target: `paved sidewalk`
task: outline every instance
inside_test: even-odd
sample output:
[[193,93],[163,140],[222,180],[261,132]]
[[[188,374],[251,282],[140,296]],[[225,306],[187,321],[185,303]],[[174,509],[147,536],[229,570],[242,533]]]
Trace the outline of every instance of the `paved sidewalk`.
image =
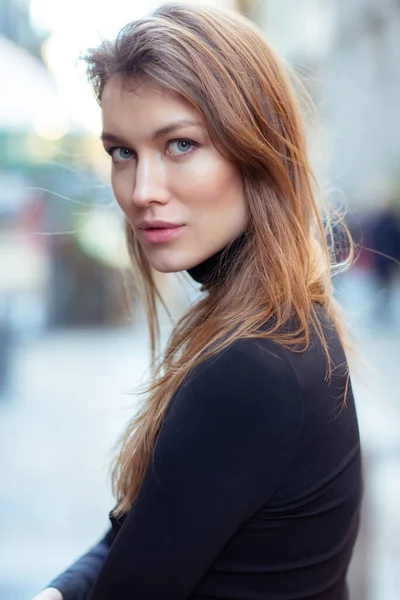
[[36,341],[24,343],[16,349],[14,381],[11,395],[3,400],[0,407],[0,461],[2,477],[0,500],[0,526],[1,536],[0,559],[0,600],[28,599],[97,539],[108,526],[107,515],[113,504],[106,468],[112,455],[110,451],[125,423],[133,413],[134,397],[125,393],[136,386],[147,365],[147,354],[144,334],[134,330],[99,331],[75,331],[54,333]]

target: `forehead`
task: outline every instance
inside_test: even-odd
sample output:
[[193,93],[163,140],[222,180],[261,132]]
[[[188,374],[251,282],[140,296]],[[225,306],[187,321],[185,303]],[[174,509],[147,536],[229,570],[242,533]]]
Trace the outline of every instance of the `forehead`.
[[167,89],[153,81],[146,79],[135,79],[129,80],[128,85],[124,84],[123,79],[119,76],[114,76],[105,84],[102,95],[101,103],[103,123],[107,128],[114,127],[130,127],[146,129],[164,125],[166,121],[175,119],[190,118],[203,123],[201,115],[190,102],[177,93]]

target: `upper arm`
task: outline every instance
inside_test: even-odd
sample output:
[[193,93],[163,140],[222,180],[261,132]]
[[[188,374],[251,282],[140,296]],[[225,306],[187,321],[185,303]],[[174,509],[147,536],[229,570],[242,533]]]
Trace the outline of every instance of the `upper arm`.
[[239,340],[225,350],[198,366],[179,389],[165,419],[155,446],[153,460],[149,466],[140,492],[114,544],[91,599],[122,598],[127,591],[138,598],[187,598],[222,548],[242,524],[267,501],[279,484],[295,452],[300,433],[302,413],[300,390],[295,376],[283,355],[273,351],[274,345],[258,344],[256,340]]

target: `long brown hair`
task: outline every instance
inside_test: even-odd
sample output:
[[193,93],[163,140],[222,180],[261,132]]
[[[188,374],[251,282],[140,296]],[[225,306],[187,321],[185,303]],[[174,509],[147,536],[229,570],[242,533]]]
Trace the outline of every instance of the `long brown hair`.
[[[176,390],[194,366],[239,338],[266,337],[295,351],[308,348],[312,328],[317,332],[327,357],[328,373],[330,364],[328,344],[316,312],[316,305],[324,307],[344,341],[342,323],[331,289],[331,253],[327,238],[326,224],[316,203],[316,187],[308,159],[304,129],[298,101],[287,71],[256,26],[244,17],[228,12],[179,4],[167,4],[155,11],[152,16],[132,22],[122,29],[115,42],[106,42],[86,54],[88,74],[100,104],[104,86],[109,78],[117,74],[123,77],[123,83],[128,90],[137,76],[149,78],[187,99],[204,117],[211,139],[218,149],[241,173],[250,217],[244,243],[223,280],[206,288],[206,293],[176,323],[162,358],[156,366],[142,409],[129,425],[123,438],[113,471],[113,486],[118,502],[115,515],[128,511],[138,492],[151,457],[166,410]],[[149,263],[131,228],[127,224],[127,237],[132,263],[138,275],[146,306],[154,361],[158,330],[157,309],[158,293]],[[294,330],[283,326],[294,316],[298,325]]]

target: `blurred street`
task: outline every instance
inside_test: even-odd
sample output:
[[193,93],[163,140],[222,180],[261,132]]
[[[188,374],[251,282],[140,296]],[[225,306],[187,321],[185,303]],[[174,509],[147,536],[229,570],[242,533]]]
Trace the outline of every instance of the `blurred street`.
[[1,507],[0,600],[28,599],[54,575],[96,540],[108,526],[107,515],[113,504],[108,482],[106,477],[111,448],[122,426],[132,413],[132,396],[123,394],[137,383],[146,366],[147,354],[143,334],[130,330],[78,330],[55,332],[41,338],[22,341],[15,347],[14,370],[9,394],[3,397],[0,408],[0,437],[2,482]]
[[[113,504],[106,472],[112,446],[131,413],[136,400],[128,392],[139,382],[146,368],[148,357],[144,328],[138,325],[131,328],[62,330],[19,339],[14,349],[14,365],[9,392],[0,401],[0,455],[3,487],[1,497],[0,600],[27,600],[102,535],[108,524],[107,515]],[[400,504],[400,402],[397,377],[400,352],[400,331],[394,327],[389,332],[386,326],[362,327],[362,316],[359,312],[360,351],[377,371],[360,366],[354,381],[367,468],[366,519],[362,550],[368,593],[364,600],[398,600],[400,587],[400,522],[397,515]],[[357,293],[365,293],[360,280],[356,286],[353,280],[351,297],[356,304]]]

